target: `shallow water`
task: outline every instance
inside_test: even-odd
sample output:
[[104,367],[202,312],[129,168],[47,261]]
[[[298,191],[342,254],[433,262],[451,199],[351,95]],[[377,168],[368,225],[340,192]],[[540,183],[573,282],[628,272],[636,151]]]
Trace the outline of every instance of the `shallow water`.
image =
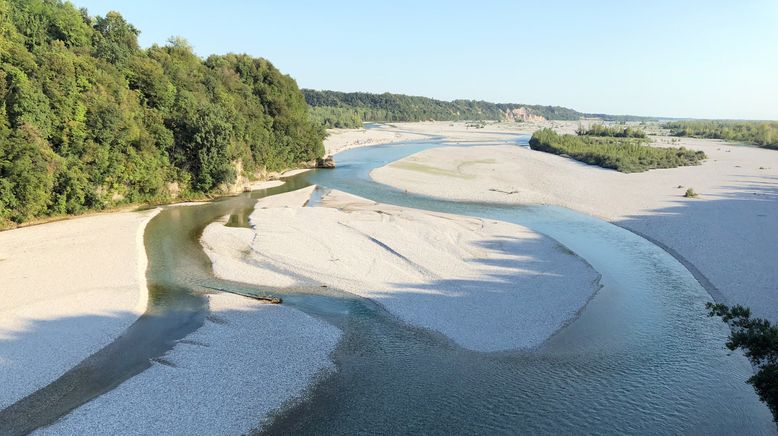
[[[745,382],[752,370],[743,356],[727,354],[723,346],[728,331],[721,321],[705,317],[704,303],[710,298],[684,267],[657,246],[617,226],[561,208],[507,206],[443,201],[412,195],[370,181],[368,171],[415,152],[446,143],[434,139],[423,142],[360,148],[337,154],[338,169],[314,171],[289,178],[286,185],[196,206],[168,208],[151,221],[145,235],[149,260],[148,279],[152,298],[150,312],[133,326],[119,350],[104,350],[104,362],[86,369],[111,381],[91,388],[89,396],[101,393],[148,366],[148,360],[158,356],[203,322],[206,313],[200,293],[218,289],[244,293],[267,294],[267,288],[215,279],[198,241],[203,228],[217,218],[228,214],[230,226],[246,226],[256,198],[297,189],[314,183],[386,203],[506,221],[524,225],[558,240],[590,263],[602,276],[603,287],[582,311],[580,317],[534,351],[482,353],[465,350],[439,334],[402,324],[372,301],[327,288],[283,292],[284,303],[336,325],[344,331],[344,339],[332,355],[338,371],[316,384],[304,401],[280,412],[264,431],[268,433],[428,433],[641,433],[770,434],[776,431],[769,412]],[[89,399],[88,395],[74,395],[62,413]],[[69,384],[96,379],[74,374]]]
[[603,287],[575,321],[533,352],[479,353],[463,350],[444,339],[379,318],[359,322],[335,355],[339,373],[316,386],[308,400],[280,414],[266,433],[331,433],[381,432],[460,433],[694,433],[717,434],[776,432],[768,411],[745,382],[752,370],[743,356],[729,355],[723,347],[728,330],[719,320],[707,318],[703,304],[711,299],[690,273],[669,254],[630,232],[601,220],[556,207],[520,207],[443,201],[412,195],[371,182],[368,171],[432,145],[428,142],[352,150],[338,155],[338,171],[319,171],[304,176],[311,182],[382,202],[423,209],[496,219],[524,225],[558,240],[591,264],[602,276]]

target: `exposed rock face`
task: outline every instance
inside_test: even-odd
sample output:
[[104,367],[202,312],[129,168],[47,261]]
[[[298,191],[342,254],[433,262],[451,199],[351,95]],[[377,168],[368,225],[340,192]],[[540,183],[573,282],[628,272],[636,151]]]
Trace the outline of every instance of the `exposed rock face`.
[[334,159],[331,155],[325,156],[327,157],[317,159],[316,164],[316,168],[335,168],[336,164]]
[[545,118],[543,116],[532,114],[528,108],[524,107],[520,107],[512,109],[506,109],[505,115],[508,120],[516,121],[533,122],[545,121]]
[[281,175],[276,172],[269,172],[263,168],[251,174],[252,179],[248,177],[243,167],[242,161],[238,160],[232,163],[236,176],[234,183],[223,183],[218,186],[218,190],[223,194],[235,194],[243,192],[248,192],[252,190],[253,180],[271,180],[276,179]]
[[244,188],[248,186],[249,182],[248,178],[243,175],[243,165],[241,160],[237,160],[232,162],[236,177],[233,183],[222,183],[217,186],[218,191],[223,194],[234,194],[244,192]]
[[181,190],[180,186],[178,182],[170,182],[166,183],[166,189],[168,193],[172,199],[177,199],[180,194]]

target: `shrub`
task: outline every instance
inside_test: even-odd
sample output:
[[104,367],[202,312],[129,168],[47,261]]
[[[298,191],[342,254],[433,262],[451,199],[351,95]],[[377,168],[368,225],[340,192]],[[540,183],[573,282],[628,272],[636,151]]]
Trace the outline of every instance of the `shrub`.
[[718,139],[748,143],[760,146],[765,148],[778,149],[778,122],[756,121],[716,121],[697,120],[693,121],[681,121],[666,123],[664,127],[670,129],[670,134],[676,136],[705,138]]
[[590,136],[560,135],[551,129],[543,129],[534,133],[530,141],[530,145],[532,149],[559,155],[566,155],[572,158],[586,163],[616,170],[624,173],[639,172],[659,168],[671,168],[688,165],[696,165],[706,158],[705,152],[690,150],[683,148],[661,148],[648,146],[648,140],[641,138],[600,137]]
[[602,124],[593,124],[587,129],[580,125],[576,132],[579,136],[617,137],[626,138],[646,138],[645,132],[641,129],[634,129],[630,127],[618,128],[620,127],[609,127]]

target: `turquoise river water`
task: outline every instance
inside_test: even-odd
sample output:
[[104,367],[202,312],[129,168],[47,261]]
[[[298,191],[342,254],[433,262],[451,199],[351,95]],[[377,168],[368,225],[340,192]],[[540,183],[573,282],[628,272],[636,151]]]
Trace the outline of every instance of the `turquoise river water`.
[[[704,305],[711,297],[677,260],[649,241],[610,223],[562,208],[545,206],[513,206],[445,201],[410,194],[372,182],[369,171],[424,149],[452,144],[433,138],[424,141],[360,148],[337,154],[338,169],[313,171],[290,178],[284,186],[223,199],[198,206],[165,208],[147,227],[145,238],[149,262],[148,279],[152,297],[151,309],[122,338],[58,381],[62,386],[86,386],[81,391],[54,385],[37,394],[39,399],[0,414],[20,432],[45,424],[146,368],[179,339],[202,325],[206,312],[200,291],[215,288],[246,293],[267,293],[257,286],[226,281],[213,277],[209,261],[197,241],[204,227],[219,217],[230,214],[229,226],[249,226],[248,217],[257,198],[316,184],[325,189],[337,189],[384,203],[505,221],[523,225],[555,239],[589,262],[602,276],[602,287],[575,320],[534,351],[480,353],[463,349],[441,335],[401,323],[374,302],[332,289],[281,292],[284,303],[340,327],[345,336],[332,356],[338,370],[316,383],[304,399],[277,413],[262,430],[267,434],[376,434],[380,433],[461,434],[571,433],[610,434],[774,434],[776,429],[769,412],[745,381],[753,371],[742,355],[730,353],[723,347],[728,331],[720,320],[707,317]],[[522,136],[509,144],[526,145],[527,138]]]

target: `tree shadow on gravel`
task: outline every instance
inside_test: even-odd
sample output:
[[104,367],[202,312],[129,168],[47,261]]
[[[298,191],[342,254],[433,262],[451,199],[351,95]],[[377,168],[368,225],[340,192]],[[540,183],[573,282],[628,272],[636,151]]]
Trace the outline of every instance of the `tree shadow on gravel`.
[[752,308],[756,316],[778,321],[778,230],[778,176],[744,176],[736,185],[723,187],[727,193],[713,195],[701,191],[699,198],[687,199],[682,197],[683,193],[679,190],[677,205],[652,211],[646,214],[632,216],[614,223],[645,237],[668,251],[688,268],[717,301],[729,304],[741,304]]

